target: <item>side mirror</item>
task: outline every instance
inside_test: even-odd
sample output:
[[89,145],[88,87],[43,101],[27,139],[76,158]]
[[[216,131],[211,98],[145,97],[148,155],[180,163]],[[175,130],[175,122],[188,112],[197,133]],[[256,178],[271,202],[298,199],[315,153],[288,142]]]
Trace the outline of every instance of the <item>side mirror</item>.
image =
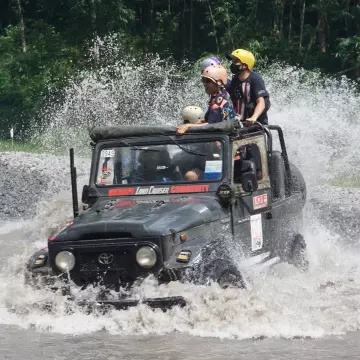
[[234,167],[234,182],[237,183],[241,182],[243,190],[247,193],[251,193],[257,190],[258,188],[258,183],[256,171],[256,167],[253,161],[249,160],[244,160],[239,163],[237,168]]
[[82,193],[82,201],[84,204],[88,204],[90,188],[89,185],[84,185]]
[[258,188],[258,183],[256,174],[256,170],[255,172],[251,171],[252,172],[247,172],[242,174],[241,179],[243,190],[246,192],[251,192],[251,193],[257,190]]
[[92,187],[88,185],[84,185],[82,193],[82,202],[85,204],[89,204],[87,205],[91,206],[95,203],[98,198],[99,195],[97,191]]
[[250,192],[251,193],[257,190],[258,188],[258,182],[256,172],[256,167],[253,161],[249,160],[246,160],[244,165],[244,170],[246,170],[241,173],[241,180],[242,186],[244,191],[248,193]]

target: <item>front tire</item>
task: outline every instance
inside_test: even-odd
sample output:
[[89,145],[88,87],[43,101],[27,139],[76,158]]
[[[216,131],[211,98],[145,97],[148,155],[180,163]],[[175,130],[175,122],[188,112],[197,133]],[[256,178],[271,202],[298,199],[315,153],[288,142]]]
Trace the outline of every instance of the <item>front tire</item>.
[[209,279],[215,282],[217,282],[222,289],[233,288],[239,288],[243,289],[246,288],[244,281],[240,272],[234,265],[230,262],[226,260],[220,260],[213,262],[210,266],[209,271],[209,275],[210,273]]
[[309,263],[307,258],[306,243],[303,236],[301,234],[297,234],[294,238],[292,244],[291,250],[290,263],[292,264],[299,269],[303,271],[307,271],[309,267]]

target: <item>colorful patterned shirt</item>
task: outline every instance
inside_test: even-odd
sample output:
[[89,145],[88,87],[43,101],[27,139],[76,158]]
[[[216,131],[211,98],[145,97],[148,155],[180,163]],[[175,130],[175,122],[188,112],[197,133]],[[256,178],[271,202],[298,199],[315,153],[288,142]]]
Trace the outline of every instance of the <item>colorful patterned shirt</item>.
[[229,94],[225,89],[221,89],[218,93],[211,95],[208,109],[205,115],[205,119],[207,123],[215,123],[228,120],[235,118],[235,112],[233,106],[232,101]]

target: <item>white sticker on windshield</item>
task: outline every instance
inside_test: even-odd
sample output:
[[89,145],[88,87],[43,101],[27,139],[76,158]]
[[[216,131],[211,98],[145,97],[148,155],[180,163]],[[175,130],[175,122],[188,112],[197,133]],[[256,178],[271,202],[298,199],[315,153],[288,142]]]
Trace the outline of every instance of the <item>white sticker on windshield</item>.
[[112,150],[102,150],[101,153],[101,157],[104,158],[110,158],[115,156],[115,150],[111,149]]
[[263,245],[263,241],[262,220],[262,215],[260,214],[256,214],[258,215],[254,215],[250,216],[251,235],[251,239],[252,251],[254,251],[262,249]]

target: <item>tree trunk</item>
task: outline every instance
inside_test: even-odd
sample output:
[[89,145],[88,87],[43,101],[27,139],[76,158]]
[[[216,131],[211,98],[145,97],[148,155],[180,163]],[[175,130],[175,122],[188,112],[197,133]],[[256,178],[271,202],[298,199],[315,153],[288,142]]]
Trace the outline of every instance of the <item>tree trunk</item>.
[[234,45],[233,39],[231,31],[231,24],[229,12],[228,6],[226,6],[226,14],[228,30],[228,35],[232,45],[233,50],[235,46]]
[[319,39],[320,49],[322,53],[326,53],[326,36],[325,31],[326,23],[324,18],[324,14],[321,14],[320,11],[318,15],[319,17]]
[[350,9],[350,6],[351,0],[346,0],[345,9],[348,13]]
[[190,60],[192,60],[193,56],[192,56],[193,38],[193,0],[190,0],[190,37],[189,44]]
[[311,49],[315,41],[317,32],[318,32],[321,24],[320,18],[317,23],[317,25],[314,31],[313,32],[309,42],[305,56],[304,57],[303,64],[304,66],[307,61],[307,59]]
[[291,42],[291,38],[292,24],[292,13],[293,5],[291,0],[290,8],[289,21],[289,25],[288,40],[289,44]]
[[22,8],[21,4],[21,0],[16,0],[19,15],[20,19],[20,27],[21,35],[22,49],[25,54],[27,51],[27,47],[25,35],[25,26],[23,16]]
[[254,3],[252,15],[252,16],[255,20],[257,17],[258,4],[258,0],[255,0]]
[[139,18],[140,22],[140,32],[141,36],[144,36],[143,20],[143,14],[142,7],[142,3],[139,3],[139,13],[140,17],[139,15],[140,19]]
[[182,21],[182,41],[183,55],[183,59],[185,59],[186,51],[186,31],[185,18],[186,4],[186,0],[183,0],[183,4]]
[[154,7],[154,0],[150,0],[151,5],[150,12],[150,45],[150,51],[153,52],[153,39],[154,21],[153,17]]
[[360,69],[360,66],[357,66],[350,68],[336,73],[336,75],[339,75],[347,73],[347,72],[355,70]]
[[300,31],[299,48],[299,52],[301,55],[302,49],[303,31],[304,24],[304,20],[306,5],[306,0],[301,0],[301,6],[300,23]]
[[[96,37],[98,33],[97,28],[97,23],[96,4],[96,0],[90,0],[90,5],[91,19],[92,29],[93,33],[95,36]],[[100,47],[98,41],[96,41],[95,44],[94,49],[95,59],[98,63],[99,62],[100,56]]]
[[168,0],[168,14],[172,13],[171,12],[171,0]]
[[218,53],[220,53],[219,46],[218,38],[217,37],[216,24],[212,11],[211,5],[209,0],[207,0],[210,15],[213,27],[214,36],[216,44],[217,52]]
[[97,0],[90,0],[91,16],[92,24],[92,28],[95,35],[97,34],[97,21],[96,6],[95,1]]
[[[359,37],[360,35],[360,21],[357,25],[357,33]],[[360,6],[360,0],[358,0],[357,6]]]
[[283,36],[283,22],[284,14],[285,0],[280,0],[280,11],[279,28],[279,33],[281,39]]
[[[349,13],[350,9],[351,0],[346,0],[345,6],[345,10],[348,14]],[[349,17],[345,16],[345,22],[346,30],[346,34],[348,34],[348,30],[347,32],[348,26],[348,18]]]
[[147,40],[146,39],[144,22],[143,11],[143,2],[138,0],[137,0],[138,2],[139,13],[140,27],[140,35],[143,40],[144,38],[144,49],[146,53],[147,53],[149,49]]

